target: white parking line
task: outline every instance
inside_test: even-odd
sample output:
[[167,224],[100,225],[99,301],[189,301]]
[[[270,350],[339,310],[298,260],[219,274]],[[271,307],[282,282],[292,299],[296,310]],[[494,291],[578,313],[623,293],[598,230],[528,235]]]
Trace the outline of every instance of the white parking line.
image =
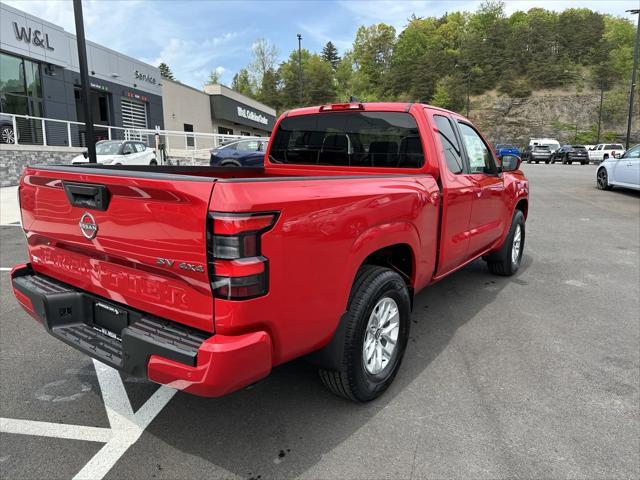
[[0,418],[0,431],[4,433],[23,434],[59,438],[100,442],[108,442],[112,437],[112,430],[108,428],[92,427],[77,425],[72,425],[35,421],[4,418]]
[[12,269],[9,267],[0,267],[0,271],[9,271]]
[[62,424],[18,419],[0,418],[0,432],[7,433],[101,442],[106,443],[76,475],[73,480],[86,479],[101,480],[124,454],[138,439],[151,422],[167,404],[177,391],[162,385],[145,403],[138,411],[134,413],[119,373],[115,369],[93,360],[110,426],[106,428]]
[[88,479],[102,479],[124,454],[130,446],[134,444],[142,434],[145,429],[175,394],[176,391],[163,386],[158,389],[152,396],[138,411],[134,413],[120,376],[118,372],[112,368],[94,360],[94,365],[96,370],[113,436],[106,444],[78,473],[73,480]]
[[22,226],[18,223],[0,223],[0,227],[9,226],[15,227],[19,227]]

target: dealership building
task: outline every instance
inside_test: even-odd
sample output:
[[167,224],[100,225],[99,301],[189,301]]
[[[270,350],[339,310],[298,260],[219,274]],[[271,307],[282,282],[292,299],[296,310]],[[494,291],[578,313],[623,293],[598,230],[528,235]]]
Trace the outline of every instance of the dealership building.
[[204,91],[198,90],[178,82],[163,79],[163,99],[164,125],[167,130],[176,131],[225,134],[229,135],[268,136],[273,128],[276,118],[276,111],[272,108],[239,93],[223,85],[218,84],[205,86]]
[[[80,94],[80,79],[76,38],[60,27],[34,16],[0,3],[0,112],[39,117],[84,122],[84,111],[83,100]],[[160,72],[157,68],[92,42],[87,42],[87,52],[91,94],[90,103],[94,123],[129,128],[147,128],[164,127]]]

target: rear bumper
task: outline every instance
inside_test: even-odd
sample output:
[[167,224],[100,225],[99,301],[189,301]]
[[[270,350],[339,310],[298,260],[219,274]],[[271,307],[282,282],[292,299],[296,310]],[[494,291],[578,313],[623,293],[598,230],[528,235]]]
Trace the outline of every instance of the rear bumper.
[[[268,375],[271,369],[271,343],[269,335],[262,331],[235,336],[214,335],[143,313],[80,290],[51,278],[36,274],[28,263],[15,267],[11,272],[12,287],[17,300],[30,315],[42,324],[51,335],[92,357],[117,369],[196,395],[212,397],[221,396],[246,386]],[[119,331],[108,329],[97,323],[95,314],[96,302],[127,318],[126,326]]]

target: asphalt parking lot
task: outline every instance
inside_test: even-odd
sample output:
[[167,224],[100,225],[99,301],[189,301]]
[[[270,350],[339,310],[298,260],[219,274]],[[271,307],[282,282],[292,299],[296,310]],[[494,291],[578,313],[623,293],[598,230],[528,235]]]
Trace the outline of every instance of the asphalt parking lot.
[[[392,387],[380,400],[358,406],[331,395],[323,388],[313,368],[301,360],[276,368],[270,377],[251,388],[220,399],[203,399],[179,393],[97,366],[90,359],[48,336],[13,300],[6,270],[1,274],[0,365],[0,478],[10,479],[91,477],[118,478],[342,478],[639,478],[640,469],[640,194],[626,190],[599,191],[595,187],[595,166],[531,164],[523,166],[532,183],[524,262],[518,275],[510,279],[491,276],[481,260],[420,293],[415,304],[410,344],[402,367]],[[27,258],[21,230],[13,225],[1,227],[0,267],[7,268]]]

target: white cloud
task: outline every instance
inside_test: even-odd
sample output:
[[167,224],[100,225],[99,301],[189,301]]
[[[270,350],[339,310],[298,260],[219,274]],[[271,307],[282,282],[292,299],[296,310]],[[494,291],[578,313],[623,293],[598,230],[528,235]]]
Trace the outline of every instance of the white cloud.
[[226,55],[240,47],[230,45],[237,35],[236,33],[226,33],[220,36],[209,38],[203,41],[188,40],[181,38],[170,38],[167,43],[156,58],[145,60],[156,66],[163,62],[169,65],[175,77],[184,83],[199,88],[208,77],[211,70],[215,69],[222,77],[228,71],[222,66],[213,67],[214,61],[220,57],[222,53]]

